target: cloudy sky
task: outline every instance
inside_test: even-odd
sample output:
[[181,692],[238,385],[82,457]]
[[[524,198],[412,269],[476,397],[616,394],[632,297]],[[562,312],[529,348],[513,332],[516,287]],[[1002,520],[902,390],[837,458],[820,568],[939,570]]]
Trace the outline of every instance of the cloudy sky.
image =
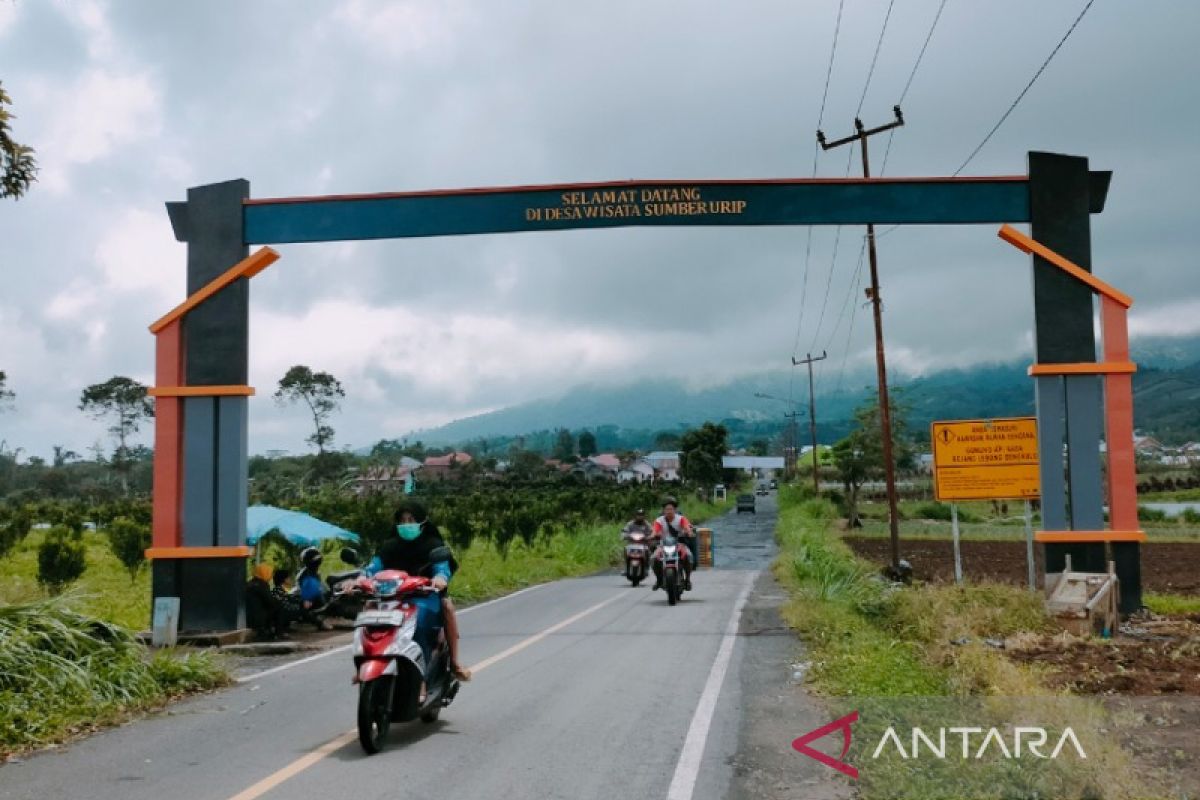
[[[244,177],[258,197],[600,180],[809,177],[839,0],[505,0],[403,0],[160,2],[153,0],[0,0],[0,79],[15,102],[14,137],[36,148],[42,174],[26,199],[0,202],[0,363],[18,400],[0,419],[0,439],[45,457],[55,443],[83,450],[104,433],[76,409],[81,388],[120,373],[152,384],[152,338],[145,326],[184,297],[185,248],[173,241],[163,205],[194,185]],[[339,445],[355,445],[593,382],[629,381],[645,375],[678,375],[697,385],[784,365],[793,351],[829,350],[821,381],[871,362],[869,313],[854,307],[862,230],[688,227],[283,246],[283,259],[252,283],[252,449],[302,450],[308,424],[299,409],[278,410],[269,397],[287,366],[301,362],[336,374],[350,395],[336,424]],[[1200,333],[1195,182],[1200,176],[1195,100],[1200,2],[1098,0],[1034,88],[964,174],[1020,174],[1030,148],[1088,155],[1094,167],[1116,171],[1106,212],[1093,221],[1096,272],[1136,296],[1134,331],[1167,336]],[[1031,321],[1029,261],[996,239],[993,227],[902,228],[879,241],[887,333],[892,362],[911,372],[1015,357],[1028,351]],[[888,176],[952,174],[1007,108],[1078,14],[1084,0],[949,0],[903,104],[907,123],[891,142]],[[886,122],[902,93],[941,0],[895,0],[871,82],[866,82],[889,0],[846,0],[822,125],[832,138],[849,132],[860,104],[866,125]],[[845,176],[848,150],[821,155],[818,175]]]

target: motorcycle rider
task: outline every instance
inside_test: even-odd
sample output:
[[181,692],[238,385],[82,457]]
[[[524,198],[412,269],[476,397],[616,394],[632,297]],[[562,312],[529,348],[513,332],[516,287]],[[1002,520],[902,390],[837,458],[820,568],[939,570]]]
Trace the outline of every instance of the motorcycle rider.
[[633,519],[626,523],[621,532],[623,541],[628,541],[631,534],[638,533],[651,537],[653,533],[652,525],[646,519],[644,509],[639,508],[635,512]]
[[[684,588],[690,591],[692,587],[690,578],[696,557],[695,532],[689,519],[677,512],[677,502],[672,496],[664,499],[663,514],[653,523],[652,538],[660,542],[666,535],[675,536],[684,547]],[[661,543],[655,549],[651,562],[656,578],[655,591],[662,588],[663,572],[661,561]]]
[[430,553],[436,548],[445,547],[445,542],[422,504],[407,499],[396,511],[393,518],[397,534],[385,543],[367,571],[371,573],[380,569],[400,570],[412,575],[418,575],[427,566],[432,568],[432,583],[437,592],[414,601],[418,607],[417,640],[424,651],[428,662],[437,640],[438,632],[444,624],[451,657],[451,670],[457,679],[464,682],[471,680],[471,672],[460,664],[458,650],[459,636],[455,608],[446,591],[448,584],[457,565],[453,560],[430,562]]

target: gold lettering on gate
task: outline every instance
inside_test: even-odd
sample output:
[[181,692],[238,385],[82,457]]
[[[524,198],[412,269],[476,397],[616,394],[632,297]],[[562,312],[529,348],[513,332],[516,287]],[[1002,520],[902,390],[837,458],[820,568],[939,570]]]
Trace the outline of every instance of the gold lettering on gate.
[[526,207],[524,213],[526,222],[545,222],[619,219],[648,217],[669,218],[716,216],[728,217],[745,214],[748,200],[721,200],[705,199],[699,186],[674,186],[669,187],[647,188],[577,190],[560,193],[558,206]]

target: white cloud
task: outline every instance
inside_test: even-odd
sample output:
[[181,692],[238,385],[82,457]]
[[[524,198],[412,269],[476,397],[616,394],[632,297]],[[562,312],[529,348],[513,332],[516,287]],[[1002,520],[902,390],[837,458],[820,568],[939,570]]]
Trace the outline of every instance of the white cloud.
[[18,4],[13,0],[0,0],[0,39],[3,39],[11,29],[15,26],[20,12]]
[[90,68],[70,85],[56,90],[51,86],[40,102],[44,112],[50,116],[49,127],[38,149],[41,172],[39,186],[59,194],[66,193],[70,184],[71,167],[96,162],[121,153],[128,155],[132,145],[157,136],[162,128],[162,94],[148,73],[112,71],[104,68]]
[[469,19],[469,13],[462,3],[454,0],[431,3],[420,0],[347,0],[331,14],[331,21],[365,45],[374,53],[392,60],[400,60],[410,56],[436,56],[445,54],[454,46],[457,29]]
[[351,389],[367,382],[367,372],[378,371],[410,384],[425,397],[442,397],[446,403],[465,404],[488,386],[505,387],[526,383],[551,388],[564,388],[595,373],[616,370],[632,358],[637,344],[614,335],[569,328],[560,329],[509,318],[461,313],[448,315],[399,307],[372,307],[344,300],[321,301],[299,316],[269,310],[254,315],[251,334],[251,370],[260,386],[272,385],[289,366],[301,362],[337,375]]
[[95,247],[95,259],[102,273],[107,291],[123,293],[150,293],[159,307],[146,309],[147,315],[154,316],[165,312],[185,298],[186,255],[185,246],[175,241],[165,214],[151,212],[140,207],[123,210]]
[[1177,337],[1200,334],[1200,300],[1188,300],[1145,310],[1134,308],[1130,310],[1129,327],[1131,336],[1154,336]]

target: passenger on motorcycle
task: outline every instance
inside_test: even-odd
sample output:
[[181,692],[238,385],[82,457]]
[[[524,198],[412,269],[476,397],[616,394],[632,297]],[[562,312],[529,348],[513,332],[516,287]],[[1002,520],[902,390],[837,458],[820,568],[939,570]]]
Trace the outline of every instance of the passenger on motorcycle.
[[381,569],[400,570],[412,575],[420,575],[427,566],[432,570],[431,580],[437,592],[417,599],[418,615],[416,640],[423,650],[428,664],[432,650],[436,646],[438,633],[444,624],[451,655],[451,668],[458,681],[469,681],[472,673],[460,664],[458,650],[459,636],[455,608],[446,591],[448,584],[457,565],[453,560],[431,562],[429,553],[445,544],[435,524],[430,520],[424,506],[414,501],[405,501],[394,513],[397,536],[387,541],[367,569],[369,575]]
[[[685,545],[686,558],[684,560],[684,588],[690,591],[692,587],[690,579],[696,557],[695,532],[689,520],[684,516],[677,513],[677,503],[674,498],[669,497],[664,501],[663,514],[653,523],[652,536],[657,541],[668,535],[676,537],[681,544]],[[656,578],[654,590],[662,589],[663,573],[661,562],[661,546],[657,546],[651,561]]]

